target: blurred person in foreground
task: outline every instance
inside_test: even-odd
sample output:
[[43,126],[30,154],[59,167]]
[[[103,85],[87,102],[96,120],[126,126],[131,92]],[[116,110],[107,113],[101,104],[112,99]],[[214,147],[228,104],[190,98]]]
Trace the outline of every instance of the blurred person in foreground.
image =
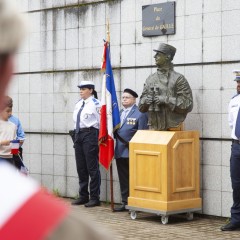
[[[9,240],[17,239],[32,240],[40,240],[44,239],[51,240],[55,239],[57,240],[66,239],[70,240],[81,239],[91,240],[100,239],[114,239],[110,236],[107,236],[97,229],[92,221],[87,221],[85,216],[82,213],[77,215],[70,211],[70,207],[50,194],[44,192],[36,182],[20,174],[12,168],[10,164],[0,162],[0,189],[1,193],[0,208],[0,239]],[[5,93],[13,71],[13,57],[24,35],[25,23],[22,16],[18,12],[10,0],[0,0],[0,111],[3,111]]]

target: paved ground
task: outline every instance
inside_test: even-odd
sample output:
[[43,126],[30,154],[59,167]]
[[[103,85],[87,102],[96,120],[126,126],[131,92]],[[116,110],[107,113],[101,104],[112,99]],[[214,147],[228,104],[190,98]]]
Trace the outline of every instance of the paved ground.
[[220,227],[227,222],[225,218],[210,217],[199,215],[194,215],[194,219],[191,221],[186,220],[186,215],[176,215],[170,216],[168,224],[164,225],[161,222],[161,217],[148,213],[138,213],[136,220],[132,220],[128,212],[115,213],[111,211],[110,206],[102,204],[100,207],[90,208],[86,208],[83,206],[72,206],[73,212],[81,214],[83,212],[99,224],[108,229],[110,229],[114,233],[115,239],[125,239],[129,240],[146,239],[194,239],[202,239],[206,240],[213,239],[240,239],[240,231],[228,232],[221,232]]

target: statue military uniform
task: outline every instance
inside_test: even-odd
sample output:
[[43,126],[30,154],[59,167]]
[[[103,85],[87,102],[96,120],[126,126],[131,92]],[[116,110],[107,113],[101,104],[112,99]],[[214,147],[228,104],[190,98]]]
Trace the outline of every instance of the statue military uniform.
[[169,45],[161,43],[158,49],[153,51],[157,52],[155,56],[156,62],[158,68],[157,72],[149,76],[146,81],[144,87],[139,103],[139,110],[142,112],[148,112],[149,116],[149,128],[155,130],[167,130],[170,128],[177,127],[185,120],[187,113],[191,111],[193,107],[193,103],[192,92],[189,84],[186,79],[182,74],[178,73],[173,70],[173,65],[171,62],[175,54],[176,50],[175,48]]

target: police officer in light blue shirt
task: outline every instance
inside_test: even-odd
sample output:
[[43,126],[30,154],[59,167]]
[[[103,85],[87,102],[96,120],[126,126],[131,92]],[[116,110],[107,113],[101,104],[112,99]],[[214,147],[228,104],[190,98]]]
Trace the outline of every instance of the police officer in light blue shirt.
[[[100,120],[100,110],[101,106],[100,101],[93,96],[96,95],[95,86],[92,81],[82,81],[78,87],[80,88],[80,95],[81,99],[76,103],[74,111],[73,116],[75,135],[74,144],[75,152],[75,156],[80,188],[79,191],[79,198],[73,201],[71,205],[81,205],[85,204],[85,207],[93,207],[100,205],[99,195],[100,197],[100,182],[101,180],[99,168],[99,162],[98,153],[99,155],[98,139]],[[88,189],[89,179],[90,177],[90,194]]]

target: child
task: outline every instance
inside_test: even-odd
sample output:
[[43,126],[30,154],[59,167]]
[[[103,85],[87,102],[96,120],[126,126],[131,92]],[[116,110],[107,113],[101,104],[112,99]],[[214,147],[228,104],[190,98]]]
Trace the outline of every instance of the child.
[[[17,135],[16,139],[20,141],[19,154],[15,155],[13,155],[13,161],[17,169],[21,170],[21,166],[22,168],[24,166],[22,160],[23,158],[22,153],[23,151],[22,146],[25,138],[25,134],[20,121],[17,117],[12,115],[12,111],[8,120],[9,121],[13,123],[17,126],[16,135]],[[7,96],[5,98],[8,104],[8,107],[13,108],[13,101],[11,97]]]
[[7,101],[3,101],[4,104],[3,109],[0,113],[0,162],[2,161],[6,161],[12,164],[13,164],[13,155],[11,154],[11,150],[10,141],[16,138],[16,125],[11,122],[8,121],[8,120],[11,115],[11,113],[12,109],[8,106],[8,102]]

